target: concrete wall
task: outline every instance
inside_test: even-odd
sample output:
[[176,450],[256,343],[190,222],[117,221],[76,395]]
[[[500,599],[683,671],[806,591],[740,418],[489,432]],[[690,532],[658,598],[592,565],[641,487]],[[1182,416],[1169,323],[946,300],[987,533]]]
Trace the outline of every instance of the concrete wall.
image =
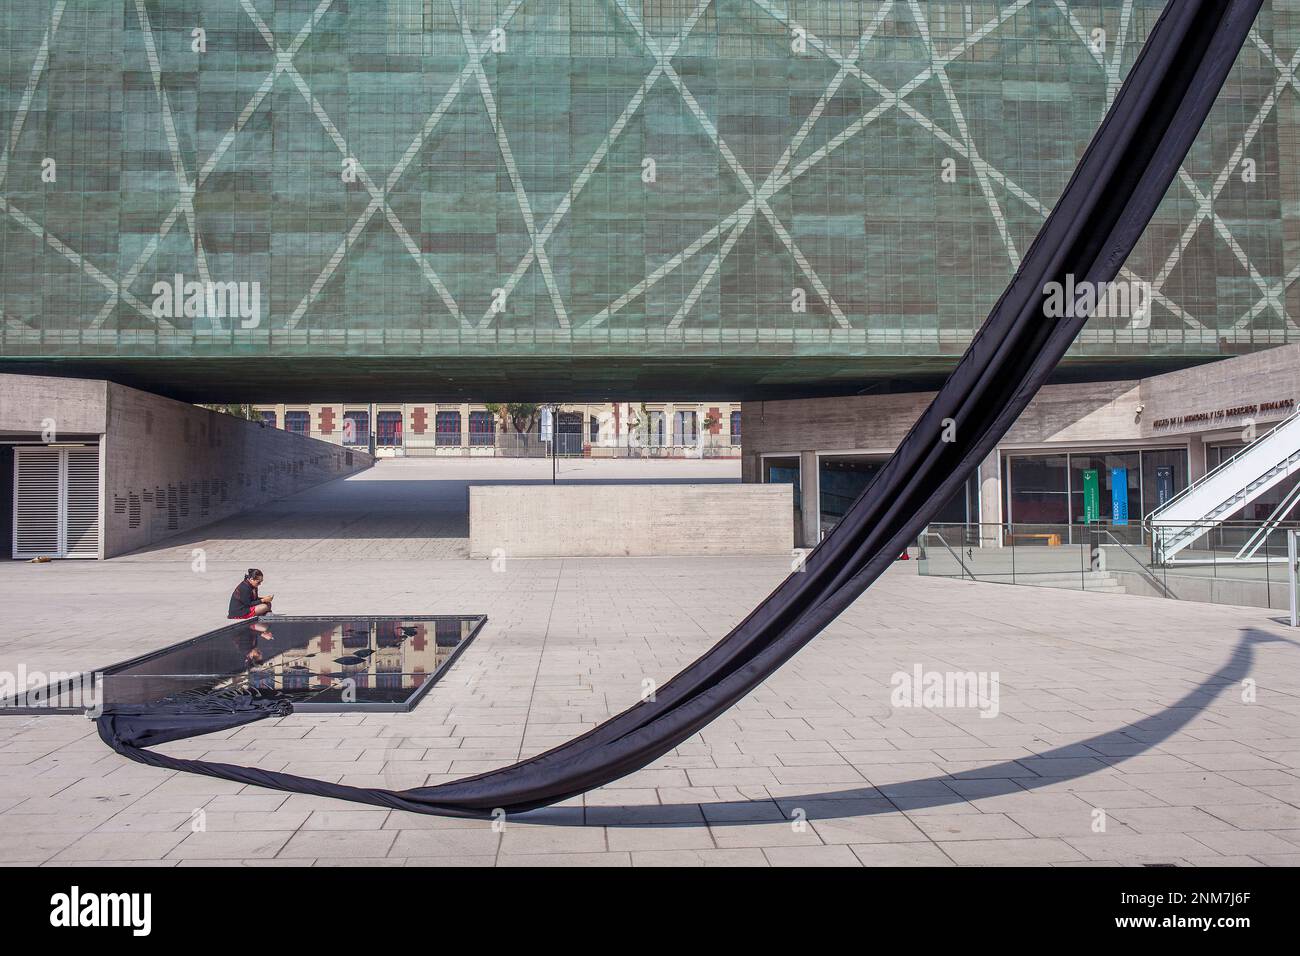
[[[1300,345],[1288,345],[1139,380],[1052,385],[1042,388],[980,469],[982,522],[1002,521],[999,456],[1007,451],[1094,446],[1125,447],[1185,446],[1192,480],[1205,473],[1206,443],[1241,439],[1243,430],[1252,424],[1261,434],[1291,413],[1300,398]],[[850,452],[885,455],[891,453],[931,400],[934,392],[745,403],[743,410],[742,482],[761,482],[763,455],[798,456],[802,466],[802,525],[805,535],[815,534],[820,521],[816,474],[816,453]]]
[[351,450],[104,381],[22,375],[0,374],[0,436],[37,441],[79,440],[99,443],[101,454],[101,557],[112,557],[371,466],[374,461],[363,451]]
[[1285,611],[1290,610],[1285,564],[1274,564],[1270,569],[1270,577],[1266,580],[1261,569],[1258,580],[1226,577],[1213,577],[1207,574],[1180,573],[1175,569],[1161,569],[1158,574],[1169,593],[1164,593],[1138,571],[1108,569],[1129,594],[1156,597],[1171,597],[1179,600],[1239,606],[1268,608]]
[[1141,428],[1143,436],[1189,435],[1217,428],[1239,432],[1253,419],[1261,432],[1289,414],[1289,410],[1272,410],[1223,415],[1209,421],[1195,420],[1165,424],[1160,422],[1201,412],[1227,412],[1238,406],[1288,399],[1300,401],[1300,344],[1283,346],[1142,380],[1139,397],[1144,406]]
[[52,439],[57,440],[59,436],[97,436],[105,431],[107,382],[30,375],[0,374],[0,434],[35,438],[47,430],[47,424],[52,424],[54,431]]
[[[932,391],[893,395],[839,397],[744,404],[742,411],[744,442],[743,481],[758,481],[760,454],[835,451],[890,454],[935,395]],[[1004,438],[1004,444],[1140,439],[1145,436],[1134,411],[1141,401],[1140,382],[1130,381],[1044,386]]]
[[[1042,388],[1002,441],[1003,445],[1034,445],[1071,442],[1132,441],[1190,436],[1210,431],[1242,429],[1252,417],[1263,429],[1287,416],[1287,409],[1274,409],[1171,424],[1158,423],[1203,412],[1225,412],[1237,407],[1286,399],[1300,400],[1300,345],[1288,345],[1140,380],[1053,385]],[[933,397],[933,392],[845,397],[745,403],[742,410],[744,443],[744,481],[759,479],[758,456],[765,453],[795,453],[808,450],[890,453]]]
[[494,485],[470,487],[470,557],[524,557],[789,554],[793,543],[793,491],[790,485],[642,484],[604,485],[586,483],[575,485]]
[[103,447],[105,484],[103,537],[105,557],[121,554],[371,466],[374,460],[362,450],[345,448],[111,383],[107,384],[107,425]]

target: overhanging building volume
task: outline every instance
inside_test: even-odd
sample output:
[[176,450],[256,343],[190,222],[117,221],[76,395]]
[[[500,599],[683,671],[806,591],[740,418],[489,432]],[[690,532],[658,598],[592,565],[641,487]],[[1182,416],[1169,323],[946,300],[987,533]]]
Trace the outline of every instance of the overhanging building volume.
[[[686,0],[654,6],[622,0],[274,4],[201,0],[182,6],[54,0],[0,12],[0,67],[6,71],[0,191],[0,369],[103,376],[186,399],[314,400],[327,390],[342,399],[536,399],[542,386],[568,400],[708,394],[755,398],[931,385],[951,367],[1025,253],[1164,4],[1156,0],[1104,4],[1041,0],[963,3]],[[1067,357],[1063,375],[1075,378],[1133,376],[1297,340],[1300,333],[1296,87],[1299,0],[1273,0],[1267,4],[1176,182],[1121,277],[1125,301],[1092,320]]]

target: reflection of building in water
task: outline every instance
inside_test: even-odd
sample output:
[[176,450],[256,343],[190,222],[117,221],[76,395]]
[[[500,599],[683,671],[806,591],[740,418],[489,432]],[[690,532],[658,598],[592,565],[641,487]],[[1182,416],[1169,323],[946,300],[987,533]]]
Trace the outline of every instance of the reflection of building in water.
[[357,691],[415,689],[444,664],[472,631],[477,619],[449,617],[433,621],[433,641],[429,641],[429,621],[346,621],[334,624],[268,619],[266,633],[259,636],[258,648],[263,660],[246,673],[248,687],[264,690],[300,691],[321,690],[349,678]]

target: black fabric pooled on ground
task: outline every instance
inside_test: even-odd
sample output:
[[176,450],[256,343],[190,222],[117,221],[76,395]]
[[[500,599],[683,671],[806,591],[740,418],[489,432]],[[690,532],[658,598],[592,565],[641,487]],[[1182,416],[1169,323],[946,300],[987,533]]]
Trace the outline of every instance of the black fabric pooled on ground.
[[[1263,0],[1170,0],[1057,204],[1025,256],[1021,266],[949,378],[880,472],[806,562],[714,647],[658,689],[655,699],[637,704],[574,740],[508,767],[443,784],[398,791],[346,786],[258,769],[170,757],[147,749],[148,745],[225,728],[276,712],[270,702],[251,702],[248,711],[221,715],[107,714],[100,719],[100,735],[120,753],[143,763],[262,786],[434,814],[488,817],[495,809],[518,812],[555,803],[637,771],[677,746],[745,696],[813,638],[884,572],[988,455],[1055,368],[1087,319],[1049,318],[1044,315],[1045,290],[1051,282],[1102,283],[1114,279],[1157,208],[1204,121],[1247,36]],[[943,441],[947,421],[955,422],[955,441]]]

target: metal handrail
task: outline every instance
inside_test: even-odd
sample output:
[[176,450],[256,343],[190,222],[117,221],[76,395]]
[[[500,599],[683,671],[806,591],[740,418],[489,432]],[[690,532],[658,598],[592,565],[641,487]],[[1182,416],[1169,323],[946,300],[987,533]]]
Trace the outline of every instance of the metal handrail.
[[964,574],[969,576],[972,580],[979,581],[973,572],[969,570],[962,558],[954,551],[943,536],[938,532],[929,530],[928,526],[922,531],[921,538],[932,536],[938,538],[945,548],[962,569]]
[[1270,516],[1261,523],[1259,527],[1237,553],[1237,558],[1251,558],[1267,541],[1269,536],[1282,525],[1290,511],[1300,502],[1300,483],[1285,494]]
[[1136,565],[1140,573],[1152,583],[1165,598],[1172,598],[1173,594],[1165,583],[1161,581],[1149,567],[1129,552],[1128,546],[1114,535],[1109,528],[1103,527],[1095,530],[1099,533],[1103,534],[1119,547],[1124,554]]
[[[1233,455],[1223,461],[1217,466],[1189,484],[1181,491],[1149,513],[1143,519],[1142,526],[1149,531],[1153,529],[1152,520],[1157,513],[1168,508],[1231,464],[1239,457],[1292,421],[1300,417],[1300,409],[1297,410],[1279,422],[1267,432],[1257,437]],[[1177,522],[1182,525],[1188,522]]]

